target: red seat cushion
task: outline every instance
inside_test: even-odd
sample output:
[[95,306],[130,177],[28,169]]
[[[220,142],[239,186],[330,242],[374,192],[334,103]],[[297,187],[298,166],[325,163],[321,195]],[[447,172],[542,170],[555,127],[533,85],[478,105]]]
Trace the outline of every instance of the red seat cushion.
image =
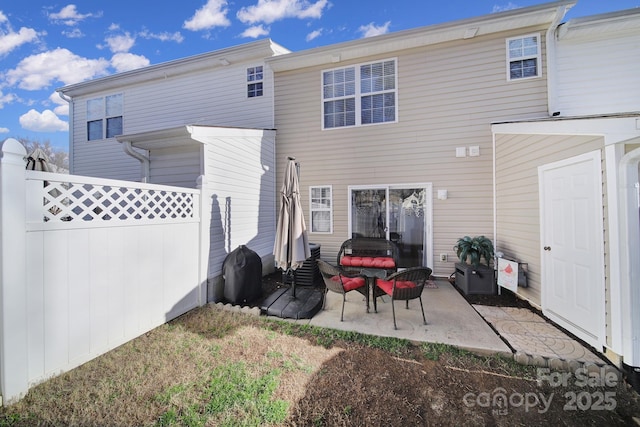
[[[381,288],[383,291],[389,295],[392,295],[393,289],[393,281],[377,280],[376,282],[377,286]],[[413,288],[417,286],[413,281],[396,281],[396,288]]]
[[357,289],[361,287],[365,286],[366,283],[364,277],[354,277],[352,278],[343,276],[341,277],[336,275],[331,278],[332,281],[340,282],[340,278],[342,281],[343,289],[347,292]]

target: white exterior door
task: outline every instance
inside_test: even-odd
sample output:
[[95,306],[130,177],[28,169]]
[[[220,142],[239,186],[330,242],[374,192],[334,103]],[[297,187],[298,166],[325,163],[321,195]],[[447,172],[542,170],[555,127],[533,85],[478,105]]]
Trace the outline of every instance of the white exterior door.
[[542,309],[546,316],[596,348],[601,348],[605,341],[605,299],[601,165],[600,150],[539,167],[541,222]]

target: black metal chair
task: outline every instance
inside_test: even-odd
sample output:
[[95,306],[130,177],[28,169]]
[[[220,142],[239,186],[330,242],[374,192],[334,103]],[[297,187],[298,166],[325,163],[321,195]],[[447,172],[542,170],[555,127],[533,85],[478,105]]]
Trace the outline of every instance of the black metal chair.
[[377,296],[383,292],[390,296],[391,300],[394,325],[394,329],[397,329],[394,304],[394,300],[405,300],[407,310],[410,299],[419,299],[424,323],[427,324],[421,297],[422,292],[427,281],[431,277],[432,269],[425,267],[412,267],[405,270],[391,274],[384,279],[376,279],[376,286],[381,292],[374,292],[374,309],[377,313]]
[[355,274],[349,274],[342,270],[319,259],[317,261],[318,267],[326,287],[323,303],[323,310],[326,299],[326,295],[329,290],[342,294],[343,297],[341,315],[341,321],[343,321],[343,316],[346,297],[347,293],[355,290],[365,296],[368,296],[368,289],[365,277]]

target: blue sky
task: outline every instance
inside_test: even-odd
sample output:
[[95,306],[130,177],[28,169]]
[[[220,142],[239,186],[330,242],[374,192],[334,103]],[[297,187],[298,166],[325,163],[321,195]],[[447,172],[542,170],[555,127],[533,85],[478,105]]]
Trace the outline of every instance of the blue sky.
[[[380,34],[489,14],[506,10],[546,3],[539,0],[394,0],[185,0],[165,2],[141,0],[78,1],[74,3],[39,0],[0,0],[0,142],[8,137],[22,137],[41,141],[49,140],[54,146],[66,149],[68,145],[68,106],[56,94],[55,89],[66,85],[236,45],[267,37],[293,51],[297,51]],[[639,7],[640,0],[578,0],[577,5],[567,14],[567,19]]]

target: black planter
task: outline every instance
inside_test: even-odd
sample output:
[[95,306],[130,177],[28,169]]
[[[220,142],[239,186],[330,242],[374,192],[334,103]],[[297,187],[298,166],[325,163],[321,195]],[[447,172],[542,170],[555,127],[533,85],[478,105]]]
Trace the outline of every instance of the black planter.
[[478,294],[493,295],[497,294],[497,287],[494,269],[483,265],[478,266],[477,268],[467,264],[457,263],[455,265],[455,285],[466,295],[474,295]]

